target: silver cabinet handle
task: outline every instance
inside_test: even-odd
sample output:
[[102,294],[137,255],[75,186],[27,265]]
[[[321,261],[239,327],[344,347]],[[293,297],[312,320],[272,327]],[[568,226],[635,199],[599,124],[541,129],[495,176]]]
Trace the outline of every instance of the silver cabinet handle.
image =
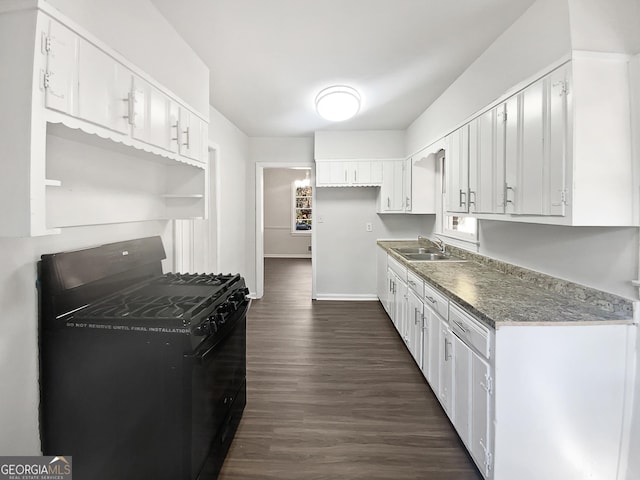
[[425,319],[424,312],[421,316],[422,322],[422,330],[424,331],[428,331],[428,325]]
[[[461,189],[459,191],[459,205],[461,208],[464,204],[465,207],[467,204],[466,199],[467,195],[468,194]],[[465,200],[466,201],[461,200],[463,199],[463,195]]]
[[387,200],[387,208],[390,208],[390,198],[388,195]]
[[127,93],[127,98],[121,99],[125,102],[127,102],[127,115],[123,116],[123,118],[127,119],[129,124],[134,127],[136,127],[135,116],[136,118],[135,105],[136,98],[135,91],[131,91]]
[[437,302],[438,301],[434,298],[430,296],[426,296],[426,297],[432,304],[436,304]]
[[514,192],[514,188],[509,186],[505,182],[505,190],[504,195],[505,201],[505,205],[509,203],[513,204],[514,202],[514,201],[509,199],[508,197],[509,191],[510,191]]
[[185,145],[189,150],[190,146],[190,127],[187,127],[187,128],[184,132],[186,136],[186,142],[182,144]]
[[463,325],[459,322],[455,320],[452,321],[463,331],[461,332],[467,333],[467,331]]
[[[475,207],[476,203],[476,192],[471,190],[469,190],[469,206],[474,205]],[[471,199],[473,194],[473,202]]]
[[418,309],[416,308],[414,308],[414,325],[417,325],[418,323]]
[[177,120],[175,124],[171,126],[172,130],[174,127],[176,131],[176,137],[172,137],[171,140],[180,143],[180,125],[178,121]]
[[448,345],[449,343],[445,337],[444,340],[444,360],[447,361],[448,361],[450,357],[448,351]]

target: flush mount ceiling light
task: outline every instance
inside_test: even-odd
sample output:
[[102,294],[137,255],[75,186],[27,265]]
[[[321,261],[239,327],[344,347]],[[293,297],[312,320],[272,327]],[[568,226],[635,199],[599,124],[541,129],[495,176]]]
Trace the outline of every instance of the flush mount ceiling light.
[[353,88],[346,86],[331,86],[321,91],[317,96],[315,100],[316,108],[317,112],[324,118],[331,121],[343,121],[348,119],[357,114],[360,108],[360,103],[361,99],[359,93]]

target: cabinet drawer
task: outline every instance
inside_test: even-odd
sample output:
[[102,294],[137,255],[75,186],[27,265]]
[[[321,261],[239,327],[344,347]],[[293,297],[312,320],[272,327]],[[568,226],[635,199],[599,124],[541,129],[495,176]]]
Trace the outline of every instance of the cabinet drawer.
[[422,299],[424,295],[424,280],[412,271],[408,271],[407,276],[407,281],[408,287],[414,291],[418,296],[418,297]]
[[425,305],[431,308],[443,318],[446,320],[448,319],[449,308],[448,307],[449,303],[447,298],[440,293],[433,287],[426,282],[424,282],[424,293]]
[[451,328],[458,337],[488,359],[490,358],[490,334],[489,329],[458,306],[452,303],[449,305],[449,317]]
[[388,267],[395,273],[405,282],[407,281],[407,267],[403,265],[392,257],[388,255]]

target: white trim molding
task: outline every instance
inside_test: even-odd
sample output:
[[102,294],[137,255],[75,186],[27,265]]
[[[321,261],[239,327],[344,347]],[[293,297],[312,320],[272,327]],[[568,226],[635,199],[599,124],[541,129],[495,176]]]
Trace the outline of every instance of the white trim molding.
[[376,294],[336,294],[328,293],[324,294],[318,293],[315,298],[319,301],[379,301],[379,300]]

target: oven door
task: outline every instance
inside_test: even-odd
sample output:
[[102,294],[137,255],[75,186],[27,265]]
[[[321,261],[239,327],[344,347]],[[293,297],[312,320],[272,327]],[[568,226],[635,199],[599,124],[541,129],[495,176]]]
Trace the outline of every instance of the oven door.
[[208,457],[220,458],[220,437],[224,435],[225,423],[235,400],[244,384],[246,373],[246,313],[249,306],[248,301],[246,306],[238,310],[234,316],[228,320],[222,332],[225,336],[216,339],[215,345],[205,341],[200,349],[192,356],[188,356],[187,360],[192,364],[191,387],[192,396],[191,433],[191,447],[190,458],[192,478],[196,478]]

